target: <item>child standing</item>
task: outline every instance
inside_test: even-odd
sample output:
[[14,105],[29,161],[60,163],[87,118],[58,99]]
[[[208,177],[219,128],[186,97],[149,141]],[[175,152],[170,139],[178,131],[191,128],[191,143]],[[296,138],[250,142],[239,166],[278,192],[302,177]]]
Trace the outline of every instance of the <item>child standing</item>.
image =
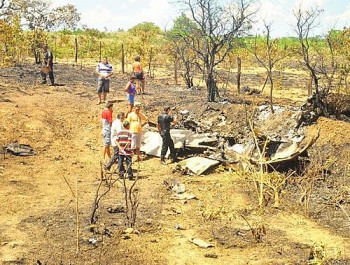
[[127,117],[128,113],[132,112],[134,105],[135,98],[136,92],[136,85],[135,83],[136,77],[132,76],[130,76],[129,80],[126,85],[125,88],[125,92],[127,92],[127,97],[129,104],[129,109],[126,115]]

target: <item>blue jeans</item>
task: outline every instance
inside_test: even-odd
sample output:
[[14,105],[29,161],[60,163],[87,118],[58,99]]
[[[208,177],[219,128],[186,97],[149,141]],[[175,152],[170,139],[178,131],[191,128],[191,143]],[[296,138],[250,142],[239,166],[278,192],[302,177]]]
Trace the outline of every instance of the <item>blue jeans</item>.
[[132,157],[127,155],[123,155],[119,154],[118,162],[119,172],[120,175],[125,173],[124,160],[125,160],[127,168],[128,178],[133,178],[132,165]]

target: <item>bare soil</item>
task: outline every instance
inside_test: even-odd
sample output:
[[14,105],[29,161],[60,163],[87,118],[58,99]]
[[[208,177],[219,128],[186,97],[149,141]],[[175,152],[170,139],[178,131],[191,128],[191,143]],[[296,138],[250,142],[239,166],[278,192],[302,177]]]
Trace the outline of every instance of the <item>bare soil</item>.
[[[145,157],[143,161],[134,163],[134,169],[139,178],[137,185],[140,203],[135,227],[137,233],[125,234],[126,220],[124,213],[114,213],[108,210],[125,205],[122,183],[117,181],[100,203],[97,212],[97,221],[92,234],[89,222],[97,188],[101,181],[102,147],[100,114],[103,106],[96,105],[97,97],[95,92],[96,80],[92,67],[83,68],[58,64],[54,67],[58,86],[53,87],[40,85],[39,68],[30,65],[0,70],[0,145],[6,145],[16,141],[33,147],[37,155],[27,156],[0,155],[0,261],[4,264],[223,264],[350,264],[350,124],[343,121],[322,118],[307,128],[308,131],[319,130],[319,137],[309,150],[304,173],[289,179],[281,194],[281,206],[277,209],[272,207],[272,199],[267,195],[264,207],[258,207],[258,193],[253,182],[233,165],[220,166],[204,176],[184,176],[173,172],[174,164],[163,166],[156,157]],[[189,109],[195,117],[212,125],[217,125],[220,121],[219,115],[225,115],[228,121],[225,126],[213,126],[211,130],[234,138],[236,142],[242,141],[249,130],[247,126],[247,116],[256,106],[268,102],[264,95],[237,95],[227,92],[228,103],[206,103],[205,89],[191,91],[179,86],[175,86],[169,77],[147,80],[146,95],[137,99],[144,104],[144,111],[153,123],[164,105],[175,105],[179,109]],[[115,100],[114,113],[127,110],[127,104],[123,90],[127,78],[119,74],[113,78],[109,100]],[[184,184],[187,192],[195,195],[196,199],[186,200],[174,199],[174,193],[165,184],[175,180]],[[213,246],[208,248],[201,248],[189,241],[193,238],[199,238]],[[287,106],[301,106],[297,102],[280,98],[276,103]],[[78,196],[78,215],[76,211],[76,192]],[[77,237],[76,216],[79,220]],[[102,183],[101,191],[108,189]]]

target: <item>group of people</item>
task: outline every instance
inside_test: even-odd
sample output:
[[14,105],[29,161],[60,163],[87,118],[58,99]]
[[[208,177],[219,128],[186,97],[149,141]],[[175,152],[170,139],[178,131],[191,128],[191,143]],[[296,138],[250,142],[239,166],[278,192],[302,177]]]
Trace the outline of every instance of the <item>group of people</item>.
[[[140,56],[136,56],[132,65],[132,73],[124,89],[127,95],[129,106],[126,113],[122,112],[118,113],[115,120],[113,120],[113,103],[109,102],[105,102],[110,89],[110,81],[113,74],[113,66],[109,63],[107,58],[103,58],[96,67],[96,72],[98,75],[98,81],[97,90],[98,100],[97,105],[107,103],[101,114],[102,122],[102,134],[104,146],[103,157],[109,159],[108,163],[104,166],[106,170],[110,170],[113,164],[118,163],[119,174],[124,175],[126,171],[130,180],[134,179],[132,168],[132,158],[135,152],[137,156],[137,161],[141,161],[140,152],[143,126],[148,123],[148,118],[141,111],[141,103],[136,104],[135,99],[136,94],[145,94],[145,78],[140,60]],[[177,122],[175,117],[171,116],[171,107],[165,107],[162,113],[158,117],[158,129],[162,139],[161,157],[160,162],[166,165],[166,154],[169,148],[172,162],[177,161],[173,140],[171,138],[170,131],[171,125]],[[50,80],[50,85],[54,85],[53,60],[53,54],[47,45],[43,45],[44,53],[44,67],[47,71],[41,70],[42,84],[47,84],[47,75]],[[111,145],[113,148],[113,155],[110,149]],[[124,166],[125,161],[126,167]]]
[[[129,180],[133,179],[132,166],[132,158],[135,152],[136,153],[138,161],[141,160],[140,153],[142,130],[143,126],[148,123],[148,119],[140,110],[142,105],[137,104],[130,113],[119,112],[115,120],[113,120],[113,103],[108,102],[103,110],[101,115],[102,119],[102,132],[104,147],[103,157],[110,159],[104,168],[109,171],[114,163],[118,162],[119,174],[123,176],[125,172],[124,161],[126,162],[127,171]],[[111,155],[110,146],[114,149]]]
[[[132,167],[132,157],[136,152],[137,158],[137,162],[141,160],[140,154],[143,126],[148,123],[148,118],[140,111],[141,105],[137,104],[133,107],[132,112],[126,114],[123,112],[119,112],[115,120],[112,119],[113,113],[113,103],[107,103],[102,112],[102,131],[104,146],[104,159],[107,156],[109,160],[105,166],[105,170],[110,170],[113,164],[118,163],[118,169],[120,176],[124,176],[126,171],[130,181],[134,179]],[[173,141],[170,134],[171,125],[177,122],[176,117],[171,115],[171,107],[165,107],[162,113],[158,117],[158,130],[162,139],[161,156],[160,160],[161,164],[166,165],[166,154],[169,148],[170,150],[170,155],[173,163],[177,162],[177,159]],[[110,150],[110,146],[114,148],[112,156]],[[124,161],[126,165],[126,170],[125,168]]]
[[[129,106],[126,113],[122,112],[118,113],[115,120],[113,120],[113,103],[107,102],[106,106],[103,110],[101,115],[102,119],[102,131],[104,147],[103,157],[110,159],[105,166],[105,170],[110,170],[113,164],[118,163],[118,170],[121,177],[127,172],[128,177],[131,181],[134,178],[132,168],[132,158],[135,153],[137,157],[137,161],[141,161],[140,151],[143,128],[148,122],[148,117],[141,112],[141,104],[135,102],[135,95],[144,93],[145,81],[139,56],[135,56],[135,61],[132,66],[133,73],[130,77],[124,89],[126,93]],[[176,117],[171,116],[171,107],[165,107],[162,114],[158,116],[158,129],[163,141],[161,152],[161,157],[160,162],[166,165],[166,154],[169,148],[171,153],[172,162],[176,162],[177,160],[173,141],[170,134],[171,124],[176,123]],[[99,100],[98,104],[106,102],[106,96],[109,91],[110,78],[113,74],[113,66],[109,64],[107,58],[103,59],[96,68],[99,78],[97,91]],[[111,154],[110,146],[113,146],[113,154]],[[140,87],[137,82],[141,83]]]
[[[145,94],[145,79],[143,69],[140,60],[140,56],[136,56],[132,65],[132,74],[129,79],[127,83],[125,88],[125,92],[127,92],[129,104],[130,106],[129,111],[130,113],[132,109],[134,104],[134,99],[136,94]],[[105,58],[100,62],[99,62],[96,68],[96,71],[98,75],[98,84],[97,88],[98,100],[97,104],[101,104],[106,102],[106,97],[109,92],[110,86],[110,80],[113,73],[113,66],[109,63],[107,58]]]
[[[134,178],[132,168],[132,158],[135,152],[137,156],[137,161],[141,161],[140,150],[142,138],[142,127],[148,123],[148,119],[140,110],[142,105],[136,104],[131,113],[119,112],[115,120],[113,122],[113,103],[107,103],[105,108],[102,112],[102,131],[104,147],[104,158],[108,157],[109,161],[105,166],[105,170],[110,170],[113,164],[118,163],[118,170],[121,177],[127,172],[128,178],[132,181]],[[170,155],[173,163],[177,162],[177,159],[173,141],[170,134],[171,125],[177,122],[175,117],[171,115],[171,107],[165,107],[162,113],[158,117],[158,130],[162,138],[161,158],[160,159],[161,164],[166,165],[166,154],[169,148],[170,150]],[[113,146],[113,155],[111,155],[110,146]],[[124,161],[127,165],[125,170]]]

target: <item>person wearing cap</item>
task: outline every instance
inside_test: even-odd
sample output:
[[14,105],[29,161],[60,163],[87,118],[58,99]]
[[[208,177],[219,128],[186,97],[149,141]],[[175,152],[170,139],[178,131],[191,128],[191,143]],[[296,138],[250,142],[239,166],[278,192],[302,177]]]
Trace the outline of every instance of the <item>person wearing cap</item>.
[[111,158],[110,148],[111,142],[111,127],[113,119],[112,117],[113,109],[113,103],[109,103],[111,102],[107,103],[101,114],[102,122],[102,134],[104,146],[103,158],[107,157],[106,156],[106,154],[108,158]]
[[107,95],[109,92],[110,83],[110,79],[113,74],[113,67],[108,61],[107,57],[106,57],[100,62],[99,62],[96,68],[96,71],[98,75],[98,85],[97,89],[98,99],[99,99],[97,104],[105,103]]
[[123,177],[125,173],[124,161],[125,161],[127,168],[128,179],[133,180],[132,160],[133,152],[133,135],[131,131],[129,130],[130,128],[130,124],[126,119],[123,123],[123,129],[119,132],[118,133],[116,139],[116,145],[117,143],[119,157],[118,158],[118,166],[119,174],[122,178]]
[[176,154],[173,141],[170,134],[171,125],[176,123],[177,122],[176,117],[171,116],[171,108],[168,106],[166,106],[163,111],[158,117],[158,122],[157,127],[160,134],[162,138],[161,157],[161,163],[165,165],[166,164],[165,157],[168,150],[169,149],[170,149],[170,153],[172,160],[173,164],[177,161]]
[[140,161],[140,152],[142,133],[142,129],[144,125],[148,123],[148,118],[140,111],[141,107],[141,103],[135,103],[134,107],[132,112],[127,115],[127,120],[129,121],[130,125],[130,131],[133,133],[134,137],[135,150],[137,155],[137,160]]
[[51,51],[51,49],[49,49],[48,45],[44,45],[43,48],[44,52],[45,50],[44,58],[44,62],[45,66],[44,66],[47,70],[48,71],[43,71],[42,69],[41,74],[42,80],[41,84],[46,84],[47,82],[47,75],[49,76],[50,82],[50,86],[54,86],[54,81],[53,62],[53,55]]

